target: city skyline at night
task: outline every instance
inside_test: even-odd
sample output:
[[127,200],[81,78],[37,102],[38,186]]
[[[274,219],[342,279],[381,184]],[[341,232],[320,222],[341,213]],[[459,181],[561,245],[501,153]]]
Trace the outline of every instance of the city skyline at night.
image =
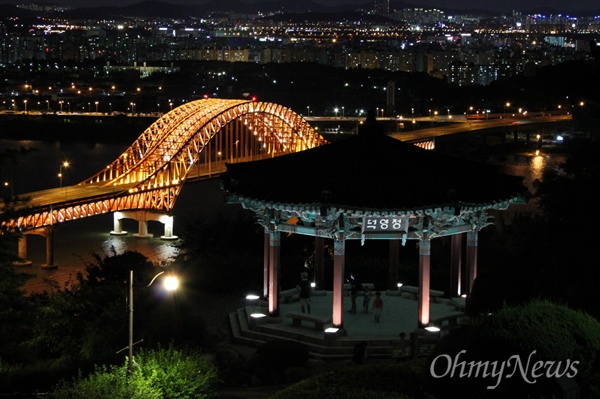
[[[600,12],[600,8],[597,2],[592,0],[574,0],[567,3],[559,0],[490,0],[486,1],[466,0],[431,0],[425,3],[405,1],[390,1],[390,11],[406,8],[437,8],[444,9],[450,12],[471,11],[487,11],[501,13],[509,13],[514,10],[529,13],[545,12],[550,13],[590,13],[594,14]],[[256,4],[257,10],[277,3],[281,5],[281,9],[285,11],[288,6],[293,6],[293,12],[304,8],[309,11],[324,7],[334,11],[338,8],[349,9],[374,9],[374,0],[307,0],[300,2],[289,0],[272,0],[246,1],[234,0],[224,2],[233,9],[238,5],[251,6]],[[43,4],[52,4],[64,7],[83,8],[106,6],[120,7],[138,4],[141,1],[135,0],[120,1],[116,0],[103,0],[92,3],[86,0],[56,0]],[[211,3],[211,0],[170,0],[165,2],[173,5],[190,6],[198,6]],[[4,0],[1,4],[10,5],[26,6],[36,2],[27,2],[20,0]]]

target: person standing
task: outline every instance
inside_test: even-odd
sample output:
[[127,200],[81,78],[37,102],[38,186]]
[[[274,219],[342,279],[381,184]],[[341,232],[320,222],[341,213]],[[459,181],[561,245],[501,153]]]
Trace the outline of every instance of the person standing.
[[370,300],[372,296],[372,294],[369,288],[365,286],[363,289],[363,311],[364,313],[368,313],[369,309]]
[[349,284],[351,284],[350,288],[351,304],[351,308],[350,313],[355,315],[356,311],[356,301],[358,294],[358,292],[360,289],[358,282],[354,281],[353,281]]
[[373,307],[374,315],[375,322],[379,323],[383,307],[383,301],[381,297],[381,292],[377,291],[375,294],[375,298],[373,303]]
[[301,280],[296,287],[299,291],[299,296],[301,305],[301,309],[302,313],[305,313],[307,309],[309,315],[311,313],[310,294],[311,287],[308,278],[308,274],[305,272],[301,272]]

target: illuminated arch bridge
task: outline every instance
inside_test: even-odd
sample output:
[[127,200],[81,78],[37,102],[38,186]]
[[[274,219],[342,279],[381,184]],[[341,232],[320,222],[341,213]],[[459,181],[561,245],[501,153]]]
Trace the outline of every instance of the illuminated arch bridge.
[[[183,185],[186,181],[215,175],[225,170],[225,163],[251,161],[310,149],[326,142],[302,117],[288,108],[273,103],[242,100],[210,99],[201,99],[177,107],[160,118],[144,131],[127,150],[103,170],[78,185],[31,194],[27,210],[23,210],[23,215],[4,223],[25,231],[31,231],[69,220],[111,212],[149,211],[148,220],[160,220],[172,210]],[[121,231],[115,215],[115,234]]]

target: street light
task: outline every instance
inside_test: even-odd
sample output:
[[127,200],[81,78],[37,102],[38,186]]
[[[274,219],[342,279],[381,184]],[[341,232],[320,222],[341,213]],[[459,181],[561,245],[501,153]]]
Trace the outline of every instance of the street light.
[[10,191],[10,198],[13,198],[14,196],[14,192],[12,183],[12,179],[9,181],[4,181],[4,183],[3,183],[5,188]]
[[24,100],[24,110],[26,114],[27,112],[27,100]]
[[95,102],[96,113],[98,113],[98,107],[99,103],[100,102],[96,101]]
[[[133,292],[134,273],[132,268],[129,274],[128,304],[129,331],[128,338],[128,372],[131,373],[134,364],[133,357],[133,348],[134,344],[133,339],[133,314],[134,310],[133,301],[134,297]],[[168,276],[164,279],[163,286],[166,291],[173,291],[177,289],[179,284],[177,277],[173,276]],[[145,287],[150,287],[159,276],[165,273],[165,271],[161,271],[153,277],[149,284]]]
[[68,161],[64,161],[60,166],[58,175],[60,182],[60,187],[62,187],[63,179],[63,168],[68,168],[70,164],[69,163]]

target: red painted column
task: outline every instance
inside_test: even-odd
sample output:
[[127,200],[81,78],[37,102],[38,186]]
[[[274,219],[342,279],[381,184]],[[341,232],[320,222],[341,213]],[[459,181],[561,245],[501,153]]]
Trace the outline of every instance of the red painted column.
[[419,286],[418,309],[418,324],[421,329],[428,325],[430,317],[430,304],[429,300],[430,292],[430,266],[431,242],[429,238],[426,237],[419,240]]
[[268,299],[269,293],[269,269],[270,247],[270,235],[269,231],[265,228],[263,251],[263,297]]
[[344,315],[343,298],[344,270],[345,262],[345,240],[335,238],[334,243],[333,288],[333,298],[332,321],[333,327],[343,328],[343,313]]
[[451,237],[451,270],[450,293],[450,297],[461,297],[463,287],[461,286],[462,274],[462,252],[463,234],[456,234]]
[[269,268],[268,297],[269,315],[273,317],[279,317],[279,283],[280,255],[280,232],[276,231],[270,232],[269,251]]
[[478,231],[467,232],[467,277],[467,283],[466,292],[467,296],[470,296],[473,286],[475,280],[477,275],[477,267],[478,245]]
[[324,281],[324,237],[315,237],[314,242],[314,276],[317,290],[325,290]]
[[400,240],[389,240],[389,259],[388,282],[388,290],[397,290],[397,286],[399,278],[398,274],[400,259],[399,261],[400,244]]

